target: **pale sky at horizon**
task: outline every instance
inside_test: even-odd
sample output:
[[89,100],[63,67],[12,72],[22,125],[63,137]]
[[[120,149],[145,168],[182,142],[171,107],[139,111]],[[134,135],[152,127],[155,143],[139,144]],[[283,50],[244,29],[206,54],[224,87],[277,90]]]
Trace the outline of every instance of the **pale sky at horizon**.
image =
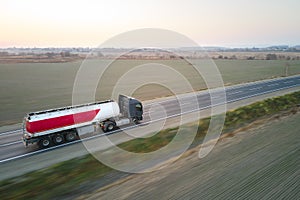
[[142,28],[159,28],[172,30],[187,36],[202,46],[213,46],[244,47],[276,45],[286,44],[291,46],[300,44],[300,0],[254,0],[250,1],[242,0],[205,0],[153,0],[149,1],[137,0],[92,0],[78,1],[46,0],[42,1],[34,0],[0,0],[0,48],[11,47],[95,47],[114,36],[124,32]]

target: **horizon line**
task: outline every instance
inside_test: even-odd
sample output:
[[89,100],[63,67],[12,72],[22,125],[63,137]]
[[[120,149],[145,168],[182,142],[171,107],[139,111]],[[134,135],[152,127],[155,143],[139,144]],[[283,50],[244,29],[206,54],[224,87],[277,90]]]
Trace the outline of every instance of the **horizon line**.
[[[233,46],[227,45],[214,45],[192,46],[172,47],[158,47],[161,48],[175,49],[186,48],[218,48],[237,49],[245,49],[249,48],[250,49],[257,48],[261,48],[280,47],[285,47],[285,46],[289,48],[293,47],[297,47],[300,46],[300,44],[288,45],[290,44],[265,44],[267,45],[261,44],[263,45],[231,45]],[[82,46],[25,46],[27,47],[21,46],[15,46],[1,47],[0,45],[0,49],[41,49],[52,48],[56,49],[71,48],[81,48],[98,49],[96,48],[103,49],[125,49],[144,48],[156,48],[154,47],[102,47]]]

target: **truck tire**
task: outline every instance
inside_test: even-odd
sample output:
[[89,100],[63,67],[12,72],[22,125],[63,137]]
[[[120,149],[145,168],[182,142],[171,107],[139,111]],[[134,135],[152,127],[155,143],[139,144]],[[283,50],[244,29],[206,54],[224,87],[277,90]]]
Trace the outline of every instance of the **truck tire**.
[[136,124],[140,124],[140,122],[136,117],[131,120],[135,123],[134,124],[138,125]]
[[106,122],[105,123],[103,129],[104,132],[109,132],[115,129],[115,123],[114,123],[110,121]]
[[73,132],[69,132],[65,134],[66,141],[68,141],[68,142],[76,140],[76,134]]
[[41,138],[41,139],[38,144],[39,144],[39,147],[42,148],[46,148],[51,146],[51,141],[50,137],[45,137]]
[[64,143],[64,139],[63,135],[59,134],[55,134],[53,137],[53,142],[57,145]]

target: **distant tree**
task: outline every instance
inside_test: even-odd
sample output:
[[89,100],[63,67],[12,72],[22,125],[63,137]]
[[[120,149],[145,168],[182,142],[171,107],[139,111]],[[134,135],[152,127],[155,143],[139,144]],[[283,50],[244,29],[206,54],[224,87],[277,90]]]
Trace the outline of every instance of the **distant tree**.
[[256,58],[254,56],[251,56],[247,57],[247,60],[254,60]]
[[223,57],[224,56],[220,55],[219,54],[218,59],[223,59]]
[[266,56],[266,60],[277,60],[277,55],[275,54],[267,54]]
[[60,53],[62,57],[70,57],[71,55],[69,51],[63,51]]
[[0,52],[0,56],[5,56],[9,55],[9,53],[5,51],[4,52]]
[[236,60],[237,58],[237,56],[236,55],[232,55],[230,59],[232,59]]
[[53,58],[55,54],[53,52],[49,53],[51,52],[47,52],[46,54],[48,58]]

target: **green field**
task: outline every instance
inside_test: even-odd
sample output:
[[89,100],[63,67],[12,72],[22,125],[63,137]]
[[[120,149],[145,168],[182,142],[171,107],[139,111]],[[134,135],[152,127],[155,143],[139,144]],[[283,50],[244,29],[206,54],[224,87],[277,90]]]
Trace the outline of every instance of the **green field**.
[[[30,63],[8,64],[0,64],[0,87],[1,97],[0,101],[1,105],[0,110],[0,126],[9,124],[20,123],[25,113],[40,110],[63,106],[72,104],[72,96],[73,86],[76,74],[82,62],[71,62],[69,63]],[[218,67],[222,75],[225,85],[235,84],[276,77],[285,76],[285,66],[287,61],[275,60],[271,61],[263,60],[215,60],[215,63]],[[192,86],[196,90],[206,89],[204,81],[197,75],[191,65],[186,62],[178,60],[164,60],[160,61],[154,60],[118,60],[112,64],[109,70],[105,71],[104,76],[99,83],[96,94],[96,100],[103,100],[111,97],[111,92],[117,81],[123,74],[135,66],[147,63],[160,63],[172,67],[189,80]],[[135,91],[134,96],[143,100],[171,95],[170,91],[163,87],[153,84],[152,85],[144,86]],[[102,68],[109,60],[89,60],[85,63],[92,72],[91,76],[97,76],[96,70]],[[288,75],[300,74],[300,61],[289,61],[289,66]],[[181,83],[170,78],[170,84],[180,87]],[[89,76],[83,84],[89,85]],[[140,77],[146,77],[148,74],[140,74]],[[129,85],[123,85],[124,89]],[[194,61],[198,63],[203,61]],[[168,82],[169,80],[163,80]]]

